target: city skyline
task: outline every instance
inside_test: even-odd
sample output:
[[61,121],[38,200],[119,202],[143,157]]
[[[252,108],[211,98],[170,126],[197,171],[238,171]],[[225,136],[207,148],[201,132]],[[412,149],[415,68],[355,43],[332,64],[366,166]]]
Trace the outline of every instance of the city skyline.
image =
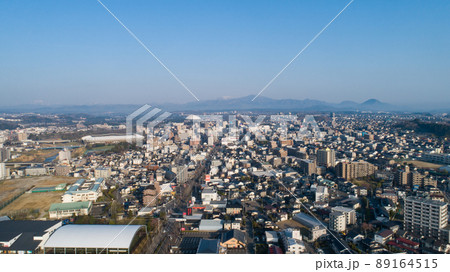
[[[144,270],[153,264],[173,270],[219,271],[234,269],[214,257],[226,254],[227,264],[235,260],[241,270],[276,270],[297,268],[308,271],[415,270],[442,271],[449,268],[450,237],[450,2],[420,0],[374,1],[352,0],[216,1],[196,0],[78,0],[40,1],[0,1],[0,215],[0,256],[6,270],[79,270],[79,265],[66,265],[72,256],[82,265],[97,270]],[[25,260],[28,255],[78,255],[56,258],[42,264]],[[112,255],[115,261],[87,258],[88,254]],[[129,253],[135,255],[134,262],[127,261]]]
[[[51,3],[47,2],[34,3],[30,1],[18,3],[1,3],[0,22],[8,26],[2,35],[5,41],[1,44],[0,85],[2,92],[0,106],[33,104],[40,105],[139,104],[143,101],[154,104],[171,103],[184,104],[195,100],[155,59],[151,57],[97,1]],[[355,1],[298,57],[262,95],[274,99],[311,99],[337,103],[348,100],[360,102],[373,98],[389,103],[401,105],[421,105],[442,107],[449,103],[448,87],[449,55],[447,48],[450,43],[448,17],[450,3],[441,2],[407,1],[392,3],[385,1],[374,3]],[[103,1],[105,5],[197,95],[200,101],[229,97],[240,97],[258,93],[297,53],[347,5],[350,1],[317,1],[287,2],[282,5],[268,1],[256,4],[235,2],[219,3],[167,1],[122,3],[117,1]]]

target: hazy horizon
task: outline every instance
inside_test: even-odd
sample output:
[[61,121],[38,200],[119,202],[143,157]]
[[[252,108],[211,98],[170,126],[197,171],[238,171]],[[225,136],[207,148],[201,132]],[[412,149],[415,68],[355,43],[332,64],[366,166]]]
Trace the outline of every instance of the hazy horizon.
[[[177,105],[182,105],[190,103],[194,103],[197,101],[177,102],[170,102],[172,101],[165,102],[145,101],[141,101],[137,103],[125,103],[127,102],[119,103],[64,103],[54,103],[52,104],[48,103],[34,102],[26,104],[19,104],[11,105],[5,104],[0,104],[0,107],[29,106],[55,107],[62,106],[84,106],[107,105],[140,105],[144,104],[159,105],[173,104]],[[345,102],[354,102],[360,104],[373,99],[377,100],[380,102],[394,105],[403,106],[409,106],[413,107],[420,106],[430,107],[435,106],[438,108],[450,108],[449,103],[439,101],[431,103],[393,103],[386,101],[381,100],[374,97],[356,101],[354,100],[328,101],[319,99],[303,98],[305,99],[297,98],[275,98],[263,95],[261,95],[260,98],[267,98],[277,100],[313,100],[327,103],[332,104],[339,104]],[[200,100],[200,102],[214,101],[221,100],[226,100],[239,99],[249,97],[254,97],[256,94],[249,94],[249,95],[238,97],[220,97],[203,100]]]

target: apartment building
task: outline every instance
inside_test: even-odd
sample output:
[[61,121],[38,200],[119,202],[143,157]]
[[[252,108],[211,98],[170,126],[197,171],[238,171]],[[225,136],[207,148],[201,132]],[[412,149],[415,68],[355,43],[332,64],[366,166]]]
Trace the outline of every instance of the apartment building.
[[346,217],[344,213],[336,211],[334,211],[330,213],[329,220],[329,226],[330,230],[337,232],[344,232],[346,229]]
[[357,178],[373,175],[377,169],[378,168],[374,165],[370,163],[363,161],[358,161],[356,162],[340,162],[337,166],[337,172],[338,176],[342,177],[348,180],[348,179],[352,179]]
[[315,174],[317,173],[316,164],[314,161],[306,159],[300,159],[299,162],[299,166],[303,174],[310,175]]
[[417,197],[407,197],[405,200],[404,229],[418,236],[423,236],[427,238],[431,238],[442,241],[449,244],[448,217],[448,203]]
[[317,155],[317,164],[318,166],[329,167],[334,167],[335,165],[335,151],[328,148],[326,149],[324,149],[318,150]]
[[345,222],[347,225],[351,225],[356,223],[356,212],[354,209],[341,206],[336,206],[336,207],[331,208],[332,212],[339,212],[345,215]]
[[109,167],[98,167],[100,168],[96,168],[94,172],[95,178],[109,178],[111,175],[111,168]]
[[2,147],[1,149],[0,147],[0,163],[10,159],[11,157],[10,150],[7,148]]

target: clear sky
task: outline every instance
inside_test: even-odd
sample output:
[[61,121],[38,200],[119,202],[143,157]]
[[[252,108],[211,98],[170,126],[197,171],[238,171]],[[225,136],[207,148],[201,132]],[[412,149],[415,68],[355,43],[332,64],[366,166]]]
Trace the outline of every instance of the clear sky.
[[[66,0],[50,1],[23,0],[19,1],[0,1],[0,105],[40,103],[47,104],[88,104],[190,102],[195,100],[128,32],[95,0]],[[202,100],[224,97],[239,97],[258,93],[350,0],[239,1],[103,0],[104,4],[132,31]],[[436,103],[440,105],[450,104],[450,1],[428,0],[389,0],[383,1],[355,0],[341,15],[262,95],[273,98],[315,99],[331,102],[350,100],[358,102],[373,98],[386,102],[403,104]]]

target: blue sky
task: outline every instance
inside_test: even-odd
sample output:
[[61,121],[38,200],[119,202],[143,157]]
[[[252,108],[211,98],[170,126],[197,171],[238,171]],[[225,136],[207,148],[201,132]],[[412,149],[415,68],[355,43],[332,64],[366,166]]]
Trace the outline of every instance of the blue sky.
[[[0,105],[40,103],[47,104],[84,104],[190,102],[195,99],[113,19],[96,0],[22,1],[0,1]],[[223,97],[239,97],[258,93],[349,1],[333,0],[281,1],[177,1],[103,0],[104,4],[158,56],[201,100]],[[262,95],[274,98],[315,99],[331,102],[353,100],[359,102],[372,98],[399,104],[450,104],[450,1],[421,1],[411,0],[381,1],[355,0],[341,15]]]

